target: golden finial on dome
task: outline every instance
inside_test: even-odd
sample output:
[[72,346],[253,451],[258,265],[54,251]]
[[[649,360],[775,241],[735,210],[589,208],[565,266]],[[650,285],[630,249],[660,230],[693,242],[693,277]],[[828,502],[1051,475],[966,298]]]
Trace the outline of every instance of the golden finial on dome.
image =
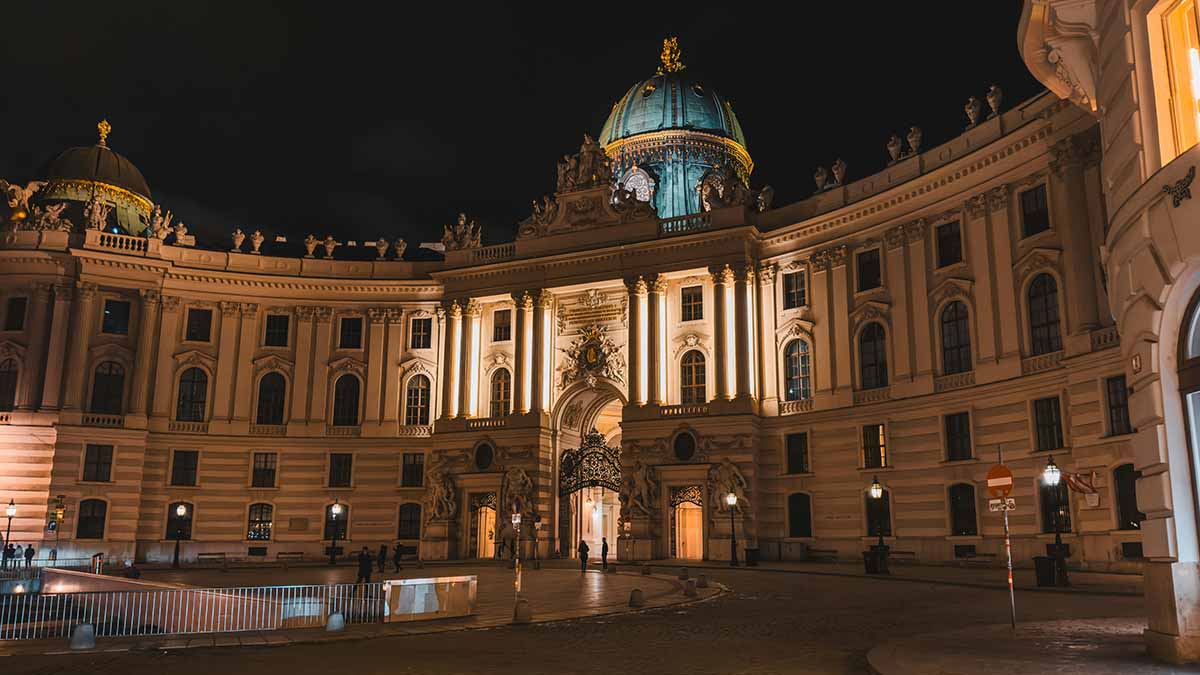
[[103,119],[96,125],[99,133],[99,146],[106,146],[106,141],[107,137],[111,131],[112,127],[106,119]]
[[657,74],[662,75],[666,73],[674,73],[683,70],[685,67],[680,60],[681,54],[678,44],[678,37],[671,37],[663,39],[663,46],[660,58],[662,64],[658,69]]

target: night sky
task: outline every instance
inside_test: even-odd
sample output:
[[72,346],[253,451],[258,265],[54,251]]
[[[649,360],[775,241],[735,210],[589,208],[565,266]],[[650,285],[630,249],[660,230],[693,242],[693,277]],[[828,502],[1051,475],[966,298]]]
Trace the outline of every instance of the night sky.
[[291,236],[333,233],[341,240],[405,236],[410,242],[439,239],[442,225],[462,209],[484,225],[484,244],[510,240],[533,199],[553,190],[555,160],[577,149],[583,133],[597,135],[614,102],[635,82],[654,74],[663,36],[678,35],[687,68],[733,103],[756,164],[751,185],[774,185],[777,205],[805,198],[812,192],[814,168],[844,157],[850,181],[884,168],[888,135],[921,125],[926,149],[949,139],[967,124],[961,106],[996,82],[1005,90],[1005,108],[1042,90],[1023,65],[1015,45],[1020,2],[832,3],[728,3],[560,3],[545,6],[425,2],[415,3],[20,2],[6,4],[0,54],[6,96],[0,97],[0,177],[29,180],[66,147],[95,143],[97,121],[106,117],[114,127],[108,145],[133,161],[145,175],[155,198],[199,233],[223,237],[235,227]]

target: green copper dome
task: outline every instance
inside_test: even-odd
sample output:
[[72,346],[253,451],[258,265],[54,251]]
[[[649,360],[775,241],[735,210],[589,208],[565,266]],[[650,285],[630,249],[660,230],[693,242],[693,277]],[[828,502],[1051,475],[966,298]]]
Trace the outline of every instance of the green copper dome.
[[615,105],[600,133],[599,141],[602,146],[640,134],[668,130],[685,130],[705,132],[733,140],[745,149],[746,143],[741,127],[728,102],[701,81],[682,70],[658,74],[631,87]]

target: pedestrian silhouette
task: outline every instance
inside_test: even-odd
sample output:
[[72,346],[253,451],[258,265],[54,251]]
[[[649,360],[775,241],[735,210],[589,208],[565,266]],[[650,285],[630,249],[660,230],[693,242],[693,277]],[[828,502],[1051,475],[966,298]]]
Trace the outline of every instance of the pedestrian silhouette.
[[587,541],[581,540],[578,549],[581,567],[581,573],[586,572],[587,566],[587,560],[590,548],[586,542]]
[[25,568],[30,568],[32,561],[35,556],[36,551],[32,544],[31,544],[26,547],[24,554],[25,562]]
[[378,562],[378,570],[380,574],[384,574],[387,560],[387,548],[386,544],[381,544],[379,550],[377,564]]
[[367,547],[363,546],[358,556],[358,571],[355,584],[362,583],[370,583],[370,579],[373,568],[373,561]]
[[402,544],[398,542],[395,545],[393,552],[393,563],[395,572],[399,572],[401,569]]
[[602,537],[602,567],[604,570],[608,570],[607,563],[607,558],[609,551],[609,546],[606,537]]

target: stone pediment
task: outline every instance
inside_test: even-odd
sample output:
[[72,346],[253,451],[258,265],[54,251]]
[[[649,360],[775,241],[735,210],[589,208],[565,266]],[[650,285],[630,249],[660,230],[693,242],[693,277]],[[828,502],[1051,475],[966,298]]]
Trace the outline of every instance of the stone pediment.
[[294,366],[293,362],[273,354],[269,354],[260,357],[252,361],[253,368],[255,373],[261,372],[266,370],[273,371],[281,371],[291,375]]
[[973,298],[973,281],[959,278],[947,278],[937,285],[930,293],[931,307],[935,309],[950,299],[961,299],[970,302]]
[[813,329],[815,325],[813,322],[805,319],[797,318],[782,325],[776,331],[776,337],[777,343],[781,344],[795,337],[802,337],[808,340],[811,345],[813,342]]
[[656,215],[652,205],[629,198],[626,192],[621,197],[613,196],[618,192],[611,186],[606,184],[581,190],[558,194],[552,198],[548,198],[540,205],[535,201],[533,214],[520,224],[517,239],[521,239],[548,236],[622,224],[639,220],[653,219]]
[[133,363],[133,351],[123,345],[115,343],[107,343],[94,346],[89,350],[93,360],[114,360],[129,364]]
[[189,350],[173,355],[177,363],[180,367],[198,365],[203,366],[211,370],[216,367],[216,358],[204,352],[197,350]]
[[10,358],[15,358],[18,360],[23,360],[25,352],[25,347],[11,340],[6,340],[0,343],[0,361]]
[[365,364],[360,360],[349,357],[343,357],[332,361],[328,364],[331,373],[353,372],[361,376],[365,373]]
[[1014,264],[1015,273],[1014,280],[1018,283],[1035,272],[1045,270],[1057,270],[1061,251],[1056,249],[1039,247],[1029,251]]
[[886,303],[875,300],[869,300],[864,302],[851,313],[851,323],[856,332],[858,326],[873,320],[880,320],[886,323],[889,321],[890,313],[890,305]]

